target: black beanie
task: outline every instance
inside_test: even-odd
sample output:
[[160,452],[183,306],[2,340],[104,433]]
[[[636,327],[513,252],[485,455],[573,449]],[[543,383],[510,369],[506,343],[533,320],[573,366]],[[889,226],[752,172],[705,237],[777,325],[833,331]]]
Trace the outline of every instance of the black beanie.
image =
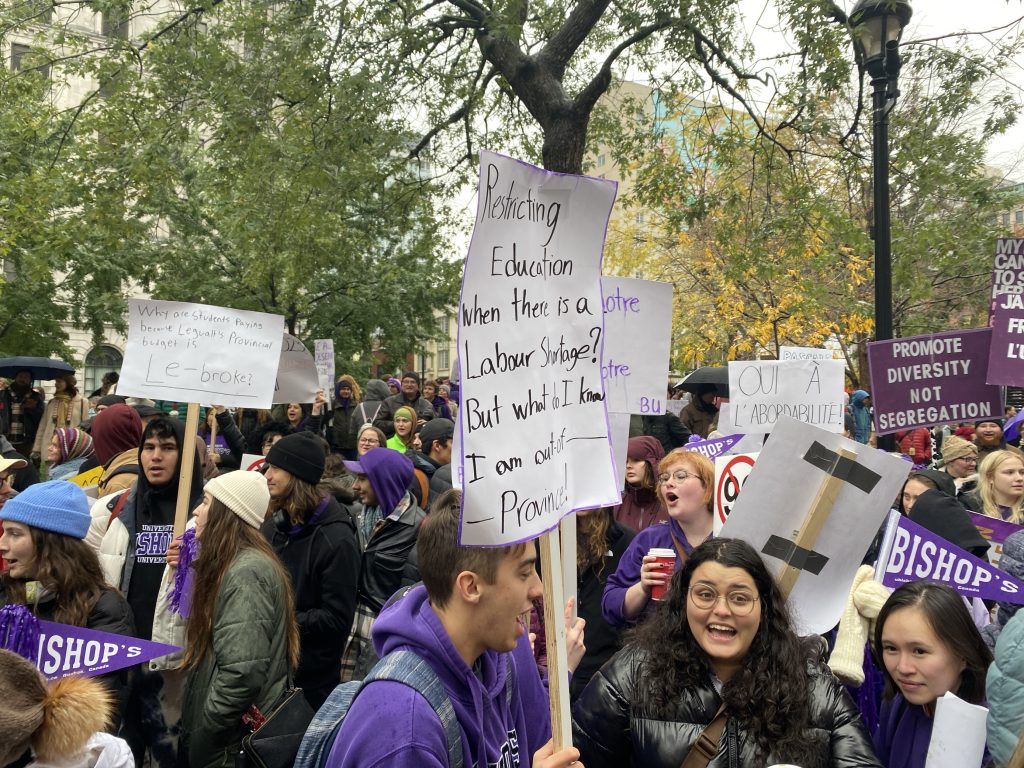
[[288,472],[299,479],[311,485],[317,485],[322,477],[325,465],[325,454],[323,446],[319,438],[311,432],[303,431],[282,438],[272,445],[266,457],[266,463]]

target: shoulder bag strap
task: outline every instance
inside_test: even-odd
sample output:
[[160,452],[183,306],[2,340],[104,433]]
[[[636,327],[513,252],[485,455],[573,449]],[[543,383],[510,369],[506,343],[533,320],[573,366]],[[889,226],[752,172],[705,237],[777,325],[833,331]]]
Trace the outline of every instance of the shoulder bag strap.
[[720,741],[726,725],[727,719],[724,702],[719,708],[713,719],[703,730],[696,741],[687,754],[682,763],[680,768],[706,768],[712,759],[717,755]]
[[673,545],[678,555],[680,567],[686,561],[688,556],[686,550],[671,530],[670,533],[673,543]]

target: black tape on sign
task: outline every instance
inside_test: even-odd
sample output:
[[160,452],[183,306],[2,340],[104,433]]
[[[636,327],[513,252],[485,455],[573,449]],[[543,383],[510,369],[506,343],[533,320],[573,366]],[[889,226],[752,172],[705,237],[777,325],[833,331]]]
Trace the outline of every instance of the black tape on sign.
[[782,560],[792,567],[818,575],[828,562],[829,558],[823,554],[797,546],[794,542],[778,536],[772,535],[761,550],[763,554]]
[[880,475],[849,458],[840,455],[816,441],[810,447],[805,455],[804,460],[827,473],[856,487],[869,495],[881,478]]

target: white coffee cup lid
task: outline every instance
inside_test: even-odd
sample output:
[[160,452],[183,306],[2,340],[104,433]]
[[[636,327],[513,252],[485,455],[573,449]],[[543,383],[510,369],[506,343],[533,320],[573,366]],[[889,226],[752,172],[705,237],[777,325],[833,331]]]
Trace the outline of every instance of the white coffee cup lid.
[[670,557],[675,558],[676,554],[674,550],[666,548],[653,548],[649,550],[648,555],[659,557]]

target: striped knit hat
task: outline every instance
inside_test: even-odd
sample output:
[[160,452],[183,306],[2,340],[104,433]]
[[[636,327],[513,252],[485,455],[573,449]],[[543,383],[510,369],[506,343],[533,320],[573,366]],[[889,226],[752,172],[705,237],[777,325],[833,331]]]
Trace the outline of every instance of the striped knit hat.
[[59,463],[63,463],[73,459],[88,457],[93,454],[93,442],[91,436],[83,430],[72,427],[61,427],[54,430],[60,453]]

